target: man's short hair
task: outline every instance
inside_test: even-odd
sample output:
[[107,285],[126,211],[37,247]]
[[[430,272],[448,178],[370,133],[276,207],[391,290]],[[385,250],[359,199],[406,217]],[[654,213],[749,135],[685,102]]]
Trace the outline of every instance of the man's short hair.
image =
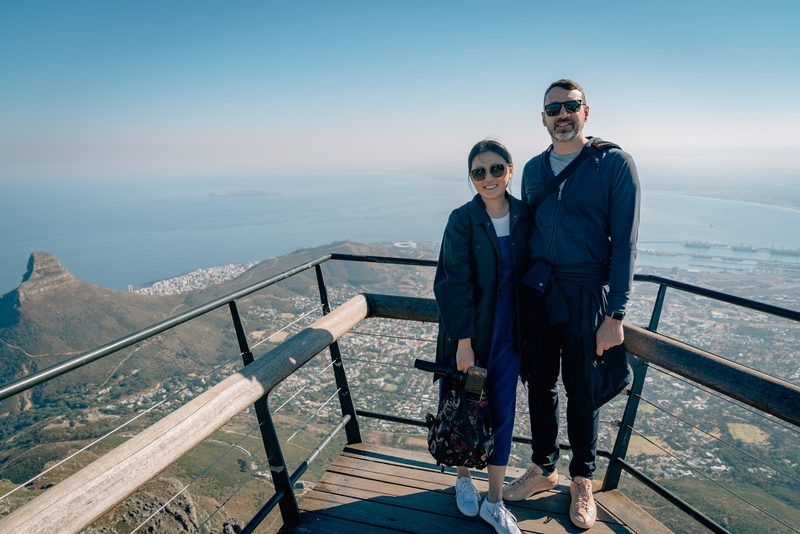
[[550,85],[544,93],[543,104],[546,100],[547,96],[552,89],[556,87],[562,88],[568,91],[576,90],[580,91],[583,96],[582,100],[586,103],[586,95],[583,89],[580,85],[573,81],[569,79],[560,79],[550,84]]

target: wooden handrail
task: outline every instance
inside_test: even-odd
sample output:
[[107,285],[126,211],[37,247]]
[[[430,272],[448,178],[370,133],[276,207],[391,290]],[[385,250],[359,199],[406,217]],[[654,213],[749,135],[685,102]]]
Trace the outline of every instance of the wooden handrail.
[[80,532],[211,435],[366,317],[368,313],[367,299],[360,294],[280,345],[239,372],[229,377],[166,417],[0,520],[0,532],[40,534]]
[[625,324],[624,327],[626,351],[633,355],[756,408],[790,423],[800,427],[800,387],[726,359],[717,355],[691,346],[663,335],[634,326]]

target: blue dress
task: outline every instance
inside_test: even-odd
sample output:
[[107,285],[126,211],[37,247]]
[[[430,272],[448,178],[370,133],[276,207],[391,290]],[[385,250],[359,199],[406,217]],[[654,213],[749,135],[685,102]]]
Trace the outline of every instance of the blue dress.
[[[516,407],[517,382],[520,369],[520,357],[514,330],[516,319],[516,304],[514,262],[511,245],[510,236],[498,237],[500,248],[500,260],[498,276],[498,291],[496,305],[491,354],[488,364],[484,362],[479,363],[487,366],[487,377],[485,386],[494,436],[494,451],[488,463],[495,466],[507,466],[510,453]],[[440,404],[450,387],[449,379],[442,379],[440,383]],[[455,368],[456,362],[453,358],[449,364]]]
[[510,236],[498,237],[500,245],[500,264],[497,302],[493,335],[491,356],[488,369],[486,390],[489,403],[492,424],[495,434],[495,449],[489,465],[506,466],[508,462],[511,446],[516,406],[517,381],[520,369],[520,357],[514,330],[516,319],[516,306],[514,262],[511,249]]

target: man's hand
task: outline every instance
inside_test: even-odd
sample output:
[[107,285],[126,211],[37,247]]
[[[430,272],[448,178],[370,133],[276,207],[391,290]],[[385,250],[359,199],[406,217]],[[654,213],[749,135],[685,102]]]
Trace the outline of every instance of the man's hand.
[[624,340],[623,321],[614,319],[606,315],[596,334],[596,356],[602,356],[603,352],[615,346],[622,344]]
[[471,343],[471,339],[468,338],[458,340],[458,345],[456,357],[457,369],[465,374],[471,366],[474,366],[475,362],[475,358]]

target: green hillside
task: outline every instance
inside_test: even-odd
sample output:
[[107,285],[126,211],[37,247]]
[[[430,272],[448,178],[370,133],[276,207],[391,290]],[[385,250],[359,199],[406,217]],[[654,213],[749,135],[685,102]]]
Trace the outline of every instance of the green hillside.
[[[57,447],[45,450],[42,444],[94,438],[111,428],[112,420],[91,415],[99,406],[160,388],[180,388],[191,376],[200,375],[228,361],[228,373],[241,366],[238,346],[227,305],[198,319],[73,371],[0,404],[0,477],[21,481],[58,456]],[[111,290],[75,279],[51,255],[37,252],[32,257],[21,288],[0,297],[4,321],[0,334],[0,383],[5,383],[89,350],[331,252],[391,256],[410,252],[395,248],[345,242],[305,249],[261,262],[234,280],[187,293],[163,296],[142,295]],[[279,314],[294,315],[300,305],[313,313],[319,302],[316,277],[312,269],[237,302],[247,332],[272,332],[277,322],[287,323]],[[373,290],[418,294],[408,267],[328,261],[322,268],[335,305],[339,288],[350,287],[349,294]],[[35,445],[41,450],[35,460],[6,467],[4,451]],[[276,343],[265,342],[255,352],[257,356],[270,350]],[[426,254],[419,249],[410,254]]]

